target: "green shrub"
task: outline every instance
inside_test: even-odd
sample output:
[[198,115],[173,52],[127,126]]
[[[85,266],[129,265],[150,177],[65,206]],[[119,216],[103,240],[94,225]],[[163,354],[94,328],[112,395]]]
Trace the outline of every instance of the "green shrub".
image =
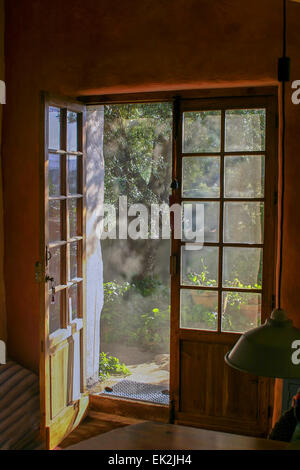
[[[151,280],[147,278],[145,282],[134,280],[134,284],[126,285],[120,282],[114,281],[105,284],[104,291],[104,304],[101,316],[101,340],[106,344],[118,342],[131,346],[136,346],[143,349],[159,352],[168,351],[169,345],[170,296],[168,287],[164,285],[155,278]],[[111,286],[113,286],[114,294],[110,293],[112,291]]]
[[[168,352],[169,348],[170,324],[170,292],[168,286],[162,283],[156,278],[145,277],[144,279],[134,279],[134,283],[112,281],[104,284],[104,295],[105,299],[101,317],[101,340],[107,344],[119,342],[129,346],[133,346],[158,353]],[[226,285],[233,289],[224,295],[224,311],[222,315],[222,327],[228,331],[243,331],[256,326],[256,322],[244,315],[241,310],[250,300],[248,294],[235,291],[236,288],[243,289],[249,289],[249,295],[252,289],[261,289],[260,283],[253,285],[244,285],[237,278],[231,281],[226,281]],[[190,296],[182,307],[181,314],[186,327],[197,327],[201,329],[217,329],[217,304],[214,309],[206,305],[197,304]],[[215,287],[217,283],[215,279],[210,279],[204,266],[202,273],[188,273],[188,279],[191,285]],[[255,293],[252,298],[255,302]]]
[[137,276],[136,275],[133,279],[134,286],[139,293],[144,297],[147,297],[153,294],[160,286],[161,288],[161,282],[156,278],[158,277],[151,277],[149,276],[141,278]]
[[128,289],[132,287],[132,285],[127,282],[123,282],[119,283],[116,281],[111,281],[103,284],[104,292],[104,297],[105,303],[109,303],[121,298],[128,290]]
[[106,353],[102,352],[101,354],[100,352],[99,371],[99,377],[101,381],[105,380],[105,379],[109,378],[110,374],[115,375],[122,375],[126,376],[131,374],[131,373],[124,363],[120,363],[119,359],[116,357],[112,356],[108,353]]

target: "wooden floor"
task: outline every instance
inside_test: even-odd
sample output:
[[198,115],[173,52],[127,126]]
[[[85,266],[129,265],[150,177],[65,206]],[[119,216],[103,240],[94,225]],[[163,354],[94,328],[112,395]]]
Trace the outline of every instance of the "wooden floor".
[[115,429],[134,424],[142,423],[146,421],[157,421],[166,423],[169,422],[170,414],[169,407],[161,405],[128,400],[124,400],[110,397],[90,395],[90,403],[87,417],[83,421],[60,445],[59,448],[66,448],[79,442],[90,438],[100,434],[106,433]]
[[104,413],[90,410],[87,416],[79,426],[59,445],[59,448],[64,449],[70,446],[82,441],[90,438],[110,431],[119,428],[132,424],[136,424],[144,421],[142,420]]

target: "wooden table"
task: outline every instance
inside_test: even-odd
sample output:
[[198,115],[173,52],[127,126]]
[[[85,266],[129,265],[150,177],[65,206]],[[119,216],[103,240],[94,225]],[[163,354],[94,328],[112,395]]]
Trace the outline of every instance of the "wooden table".
[[65,450],[282,450],[286,448],[287,443],[264,439],[213,431],[183,426],[149,422],[144,422],[137,424],[131,425],[108,432],[84,441],[69,447]]

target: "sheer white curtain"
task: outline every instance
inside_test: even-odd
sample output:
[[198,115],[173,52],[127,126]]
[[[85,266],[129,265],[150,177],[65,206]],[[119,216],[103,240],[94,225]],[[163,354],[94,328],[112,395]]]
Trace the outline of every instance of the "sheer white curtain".
[[[3,268],[4,246],[3,212],[2,185],[2,173],[1,169],[2,159],[1,153],[0,154],[0,339],[5,341],[6,337],[6,322],[5,299]],[[0,79],[4,81],[4,0],[0,0]],[[2,121],[3,105],[0,104],[0,152],[1,152],[2,136]]]
[[86,135],[87,141],[86,180],[86,198],[87,210],[86,231],[87,241],[86,245],[87,263],[86,283],[87,303],[87,320],[86,325],[87,347],[87,382],[90,386],[98,380],[99,368],[100,342],[100,317],[103,304],[103,266],[100,240],[101,232],[101,210],[103,206],[104,194],[104,168],[103,145],[104,111],[103,106],[87,107],[87,131]]

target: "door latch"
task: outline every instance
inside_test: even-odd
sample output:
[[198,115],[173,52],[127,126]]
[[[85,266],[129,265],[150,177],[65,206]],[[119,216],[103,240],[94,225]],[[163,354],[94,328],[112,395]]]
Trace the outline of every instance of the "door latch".
[[46,274],[45,280],[46,284],[48,282],[50,282],[51,286],[51,304],[55,304],[55,282],[54,278],[47,275]]
[[47,245],[46,247],[46,251],[45,255],[46,267],[47,267],[52,256],[51,252],[49,250]]
[[179,181],[176,179],[174,179],[171,184],[171,186],[170,186],[172,190],[177,190],[179,187]]

